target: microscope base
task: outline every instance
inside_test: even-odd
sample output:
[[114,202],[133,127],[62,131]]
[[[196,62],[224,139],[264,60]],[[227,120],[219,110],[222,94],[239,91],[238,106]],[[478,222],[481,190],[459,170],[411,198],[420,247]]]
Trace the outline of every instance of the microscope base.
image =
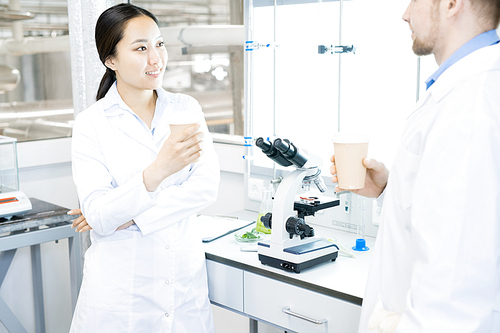
[[304,262],[296,263],[273,257],[268,256],[261,254],[258,255],[259,259],[261,263],[272,267],[278,268],[289,271],[292,271],[296,273],[300,273],[304,269],[329,261],[335,261],[338,255],[338,251],[324,255]]

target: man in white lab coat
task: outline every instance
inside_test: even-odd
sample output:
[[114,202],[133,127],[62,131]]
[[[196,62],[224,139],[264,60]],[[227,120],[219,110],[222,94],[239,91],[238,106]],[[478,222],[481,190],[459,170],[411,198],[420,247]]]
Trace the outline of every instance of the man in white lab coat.
[[[359,332],[500,332],[500,46],[496,31],[500,18],[500,0],[412,0],[403,16],[412,31],[413,51],[418,55],[433,54],[440,67],[427,81],[427,90],[407,119],[400,147],[390,174],[383,164],[373,160],[364,160],[368,175],[366,187],[356,193],[375,198],[383,192],[382,222],[378,234],[364,299]],[[334,164],[330,171],[337,173]],[[337,181],[335,174],[331,179]]]

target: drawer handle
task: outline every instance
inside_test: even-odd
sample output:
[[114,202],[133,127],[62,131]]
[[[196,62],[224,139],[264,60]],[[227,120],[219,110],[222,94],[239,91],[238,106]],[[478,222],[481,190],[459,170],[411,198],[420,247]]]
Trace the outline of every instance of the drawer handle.
[[282,309],[282,313],[283,312],[287,314],[304,320],[318,325],[323,324],[327,322],[327,319],[318,320],[314,319],[308,317],[297,313],[290,310],[290,307],[287,306]]

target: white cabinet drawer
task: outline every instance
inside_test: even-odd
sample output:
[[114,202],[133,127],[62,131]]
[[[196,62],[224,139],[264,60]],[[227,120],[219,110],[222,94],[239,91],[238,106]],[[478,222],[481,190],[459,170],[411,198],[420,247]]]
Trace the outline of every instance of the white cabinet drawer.
[[[302,333],[346,333],[357,332],[361,311],[361,307],[357,305],[312,291],[251,273],[245,272],[244,277],[245,281],[244,288],[244,312],[258,319],[270,322],[292,331]],[[316,324],[283,312],[284,307],[295,313],[316,320],[327,320],[323,323]]]
[[208,280],[209,298],[213,302],[238,311],[243,312],[243,271],[211,260],[206,260]]

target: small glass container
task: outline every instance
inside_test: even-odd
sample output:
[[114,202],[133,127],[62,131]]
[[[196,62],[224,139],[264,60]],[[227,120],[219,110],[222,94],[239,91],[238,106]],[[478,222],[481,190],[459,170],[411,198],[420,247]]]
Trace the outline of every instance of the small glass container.
[[19,191],[19,180],[18,169],[16,139],[4,136],[0,136],[0,193],[4,193],[16,191]]

